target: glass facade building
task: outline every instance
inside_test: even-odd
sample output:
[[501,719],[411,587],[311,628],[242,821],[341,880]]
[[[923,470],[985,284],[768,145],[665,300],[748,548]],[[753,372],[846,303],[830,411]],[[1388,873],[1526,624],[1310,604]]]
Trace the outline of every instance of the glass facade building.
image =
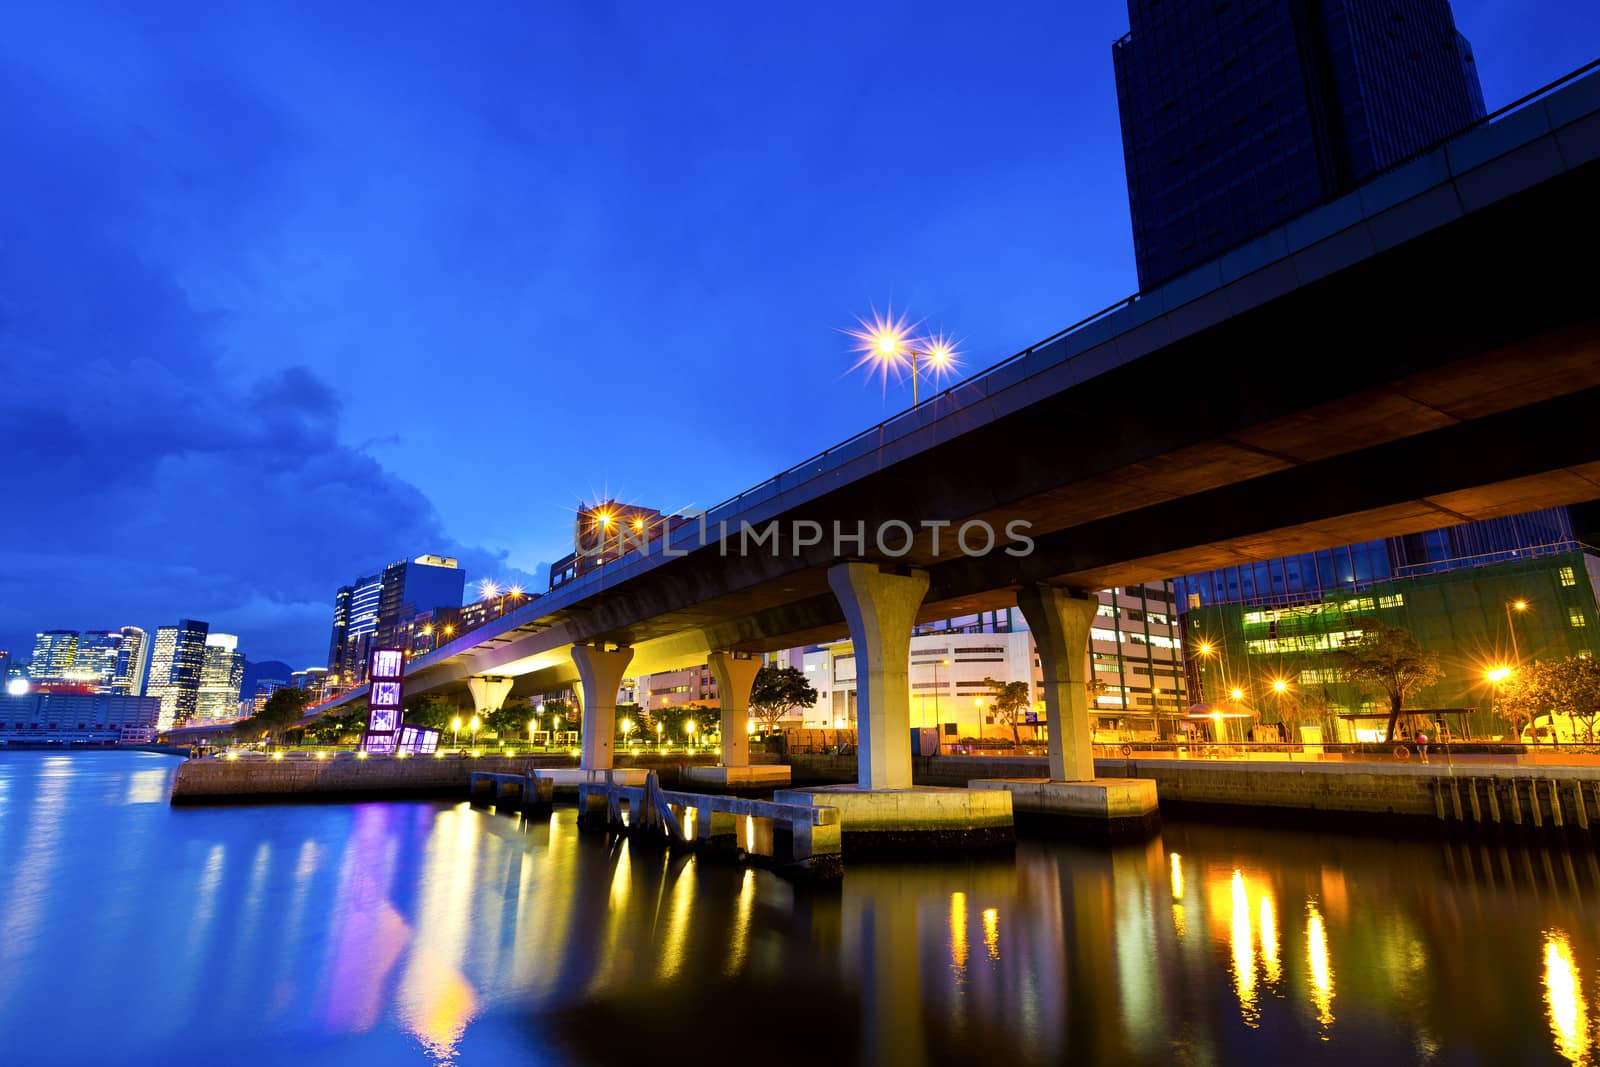
[[198,692],[196,713],[199,718],[225,721],[238,718],[245,658],[237,649],[238,639],[236,635],[209,632],[205,641],[201,678]]
[[1484,116],[1483,100],[1470,46],[1457,29],[1447,0],[1128,0],[1130,32],[1112,46],[1140,289],[1149,289],[1329,199]]
[[159,699],[158,727],[162,730],[187,725],[196,713],[209,623],[192,620],[179,620],[176,626],[158,627],[152,650],[146,694]]
[[1224,603],[1281,604],[1324,599],[1337,594],[1364,590],[1377,581],[1447,571],[1463,565],[1514,560],[1574,547],[1574,531],[1566,508],[1557,508],[1248,563],[1180,577],[1174,580],[1180,612]]
[[1444,720],[1452,730],[1464,728],[1478,738],[1507,733],[1508,727],[1493,714],[1497,693],[1490,672],[1494,667],[1600,653],[1600,616],[1597,612],[1596,585],[1600,580],[1600,558],[1571,545],[1509,558],[1500,553],[1459,562],[1447,570],[1425,569],[1368,583],[1359,590],[1331,589],[1323,596],[1273,604],[1218,604],[1189,610],[1183,618],[1186,649],[1205,651],[1186,657],[1189,689],[1198,701],[1225,699],[1234,691],[1267,722],[1279,721],[1283,701],[1299,707],[1302,721],[1325,727],[1325,736],[1340,740],[1379,740],[1386,725],[1387,698],[1372,686],[1350,682],[1340,668],[1338,654],[1345,644],[1361,638],[1370,619],[1406,631],[1437,656],[1444,675],[1437,682],[1406,702],[1416,709],[1472,709]]

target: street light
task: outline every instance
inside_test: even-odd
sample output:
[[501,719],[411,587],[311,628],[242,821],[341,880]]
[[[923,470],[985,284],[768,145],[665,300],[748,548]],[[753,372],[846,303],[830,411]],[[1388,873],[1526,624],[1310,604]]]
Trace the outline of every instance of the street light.
[[1230,696],[1233,701],[1237,702],[1241,701],[1244,695],[1242,689],[1238,688],[1234,688],[1230,690]]
[[935,377],[955,368],[960,354],[955,341],[941,333],[915,339],[909,336],[914,326],[908,325],[903,315],[896,317],[891,310],[886,316],[873,312],[872,319],[858,318],[860,328],[844,331],[857,341],[855,348],[862,356],[857,365],[880,366],[885,374],[890,366],[898,366],[904,359],[910,362],[913,391],[913,408],[920,403],[919,384],[922,371],[921,361],[926,360],[930,375]]
[[479,716],[474,714],[469,723],[469,727],[472,747],[476,749],[476,733],[480,730],[481,722]]
[[978,720],[978,734],[979,748],[982,749],[983,737],[984,720],[983,709],[986,701],[981,697],[974,697],[974,704],[977,710]]
[[1512,663],[1520,663],[1520,656],[1518,651],[1517,642],[1512,612],[1523,613],[1528,610],[1528,603],[1525,599],[1517,598],[1517,599],[1505,601],[1505,610],[1512,649]]
[[453,734],[453,747],[459,749],[459,731],[462,725],[462,719],[458,716],[454,716],[451,721],[451,726]]

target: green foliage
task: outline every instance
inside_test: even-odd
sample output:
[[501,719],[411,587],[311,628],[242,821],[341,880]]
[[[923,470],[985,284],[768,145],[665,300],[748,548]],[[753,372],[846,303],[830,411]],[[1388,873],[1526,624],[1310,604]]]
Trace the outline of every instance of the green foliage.
[[1520,714],[1522,721],[1530,721],[1539,714],[1565,715],[1578,727],[1587,743],[1594,743],[1596,724],[1600,717],[1600,664],[1591,658],[1570,657],[1561,660],[1534,662],[1520,668],[1503,704],[1506,715]]
[[1030,683],[1023,681],[1001,682],[992,677],[985,677],[983,683],[990,692],[989,707],[993,710],[997,723],[1011,726],[1014,744],[1020,743],[1018,726],[1032,706],[1032,691]]
[[450,720],[460,712],[453,706],[425,698],[419,698],[407,706],[404,713],[404,722],[445,732],[449,730]]
[[281,738],[284,732],[302,716],[306,705],[311,701],[312,694],[308,691],[290,687],[276,689],[270,696],[260,712],[250,718],[237,723],[234,728],[235,734],[254,740],[265,735],[274,738]]
[[1367,683],[1381,690],[1389,701],[1390,713],[1387,725],[1387,741],[1393,742],[1397,722],[1406,700],[1439,680],[1444,675],[1436,654],[1422,647],[1408,631],[1389,627],[1376,620],[1364,620],[1361,624],[1364,636],[1354,644],[1348,644],[1337,654],[1336,662],[1347,678],[1355,683]]
[[769,730],[796,708],[814,706],[819,695],[800,670],[789,666],[779,666],[768,664],[759,669],[753,682],[749,705],[750,712],[764,730]]

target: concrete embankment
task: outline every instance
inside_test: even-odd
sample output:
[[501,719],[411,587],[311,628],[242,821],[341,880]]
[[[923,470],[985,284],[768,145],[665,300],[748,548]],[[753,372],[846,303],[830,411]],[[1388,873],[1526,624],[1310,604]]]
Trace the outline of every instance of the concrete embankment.
[[[390,758],[357,759],[347,753],[325,761],[299,756],[278,760],[262,758],[187,760],[179,766],[172,788],[172,804],[196,804],[304,800],[399,799],[443,796],[467,799],[471,772],[484,771],[522,774],[533,768],[575,768],[576,758],[562,755],[457,757],[396,759]],[[715,755],[698,756],[618,757],[617,768],[638,767],[656,771],[664,787],[676,787],[680,765],[715,764]]]
[[[1159,805],[1172,812],[1205,810],[1261,822],[1335,815],[1340,819],[1403,819],[1486,828],[1562,829],[1586,832],[1600,824],[1600,767],[1470,763],[1452,766],[1440,761],[1422,765],[1367,762],[1174,760],[1169,759],[1097,759],[1096,772],[1100,777],[1147,779],[1156,782]],[[914,758],[914,781],[920,785],[963,785],[975,779],[1048,777],[1048,764],[1043,758],[935,756]],[[854,756],[796,755],[789,757],[796,783],[854,780]]]

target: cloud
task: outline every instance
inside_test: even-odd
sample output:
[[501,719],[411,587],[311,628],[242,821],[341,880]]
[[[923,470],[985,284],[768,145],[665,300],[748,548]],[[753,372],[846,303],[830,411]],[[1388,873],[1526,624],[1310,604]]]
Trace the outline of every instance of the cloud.
[[460,557],[471,575],[533,580],[505,566],[505,554],[454,540],[425,494],[340,437],[347,402],[319,369],[286,359],[276,367],[240,366],[226,357],[230,308],[215,296],[239,285],[214,256],[195,257],[196,246],[244,239],[243,226],[277,211],[301,134],[271,100],[218,73],[182,64],[141,86],[156,108],[84,98],[34,69],[0,60],[0,140],[13,147],[0,213],[0,442],[11,476],[0,519],[0,644],[24,645],[37,628],[164,624],[181,616],[208,619],[214,628],[238,632],[247,655],[308,664],[322,659],[334,588],[389,561],[429,550]]

